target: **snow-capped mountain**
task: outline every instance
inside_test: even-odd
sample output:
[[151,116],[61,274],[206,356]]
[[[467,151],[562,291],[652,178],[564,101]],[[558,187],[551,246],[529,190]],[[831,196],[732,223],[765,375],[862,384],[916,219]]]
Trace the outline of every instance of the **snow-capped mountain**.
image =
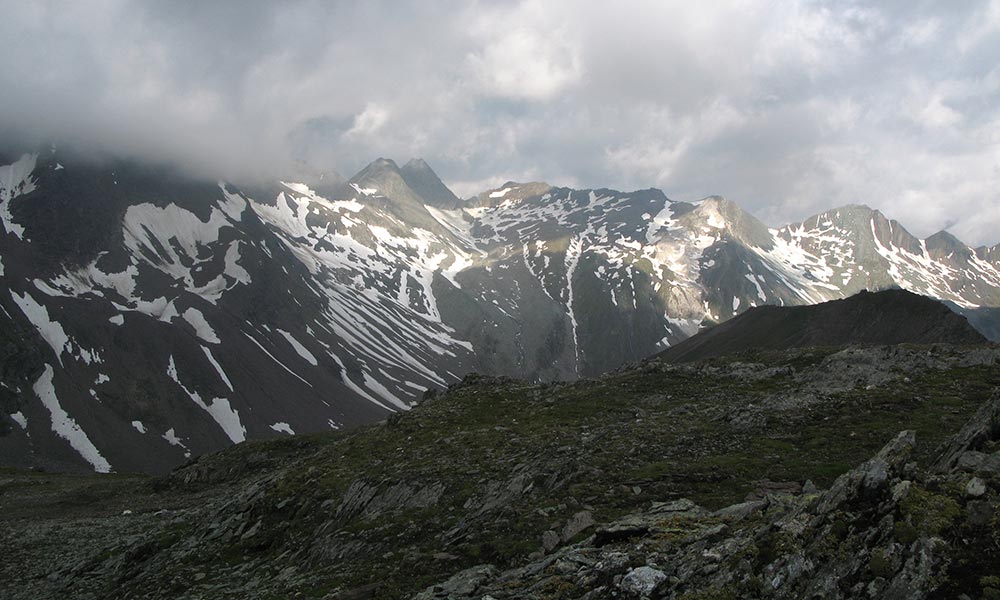
[[754,305],[815,303],[870,289],[898,286],[950,302],[989,335],[996,335],[1000,302],[1000,249],[971,249],[944,232],[921,241],[878,212],[861,206],[843,207],[779,229],[770,229],[730,201],[713,196],[695,204],[669,201],[661,191],[578,190],[512,182],[468,200],[457,199],[423,161],[377,160],[346,182],[284,182],[248,188],[189,180],[174,172],[126,163],[92,166],[50,151],[0,160],[0,337],[0,456],[4,465],[161,472],[191,456],[250,438],[316,431],[378,420],[473,371],[538,379],[565,379],[595,375],[653,354],[693,334],[706,323],[724,321]]

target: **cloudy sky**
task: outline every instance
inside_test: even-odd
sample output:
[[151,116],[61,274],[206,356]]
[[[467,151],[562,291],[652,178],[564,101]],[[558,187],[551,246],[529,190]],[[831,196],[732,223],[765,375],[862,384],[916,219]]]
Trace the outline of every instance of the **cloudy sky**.
[[539,180],[576,187],[661,188],[673,199],[690,200],[717,193],[735,200],[769,224],[781,224],[848,202],[876,206],[921,236],[945,227],[971,244],[1000,243],[1000,0],[928,2],[713,1],[627,0],[596,2],[573,0],[458,2],[406,0],[351,2],[171,2],[0,0],[0,131],[9,140],[51,139],[106,152],[180,164],[202,175],[227,178],[286,177],[302,164],[350,175],[375,157],[424,157],[460,195],[469,195],[507,180]]

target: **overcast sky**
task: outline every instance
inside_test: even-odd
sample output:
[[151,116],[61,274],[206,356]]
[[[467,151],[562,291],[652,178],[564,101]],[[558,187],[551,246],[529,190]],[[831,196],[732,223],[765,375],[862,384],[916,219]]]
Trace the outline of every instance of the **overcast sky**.
[[298,161],[349,176],[375,157],[423,157],[463,197],[508,180],[543,180],[559,185],[629,189],[656,186],[679,201],[723,194],[774,226],[846,203],[864,203],[881,209],[921,237],[945,227],[971,244],[1000,243],[1000,1],[871,2],[637,1],[441,2],[414,0],[347,2],[171,2],[0,0],[0,129],[9,139],[25,135],[182,165],[203,175],[236,179],[256,175],[288,178]]

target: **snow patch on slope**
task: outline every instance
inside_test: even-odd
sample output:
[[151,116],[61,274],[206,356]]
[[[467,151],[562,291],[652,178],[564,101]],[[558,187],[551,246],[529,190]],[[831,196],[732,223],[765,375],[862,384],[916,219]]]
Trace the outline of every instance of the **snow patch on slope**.
[[38,154],[23,154],[19,160],[9,165],[0,166],[0,219],[3,223],[6,231],[12,234],[19,239],[23,239],[24,227],[14,221],[11,209],[11,202],[14,198],[32,192],[37,188],[31,174],[35,170]]
[[60,437],[67,440],[72,448],[99,473],[109,473],[112,469],[110,463],[105,459],[76,422],[61,406],[56,395],[53,378],[54,371],[51,365],[46,364],[42,374],[33,386],[33,390],[50,414],[52,419],[52,430]]
[[174,428],[169,428],[161,437],[171,445],[184,449],[184,454],[185,458],[191,458],[191,452],[183,442],[176,434]]
[[272,354],[259,342],[251,335],[244,333],[244,335],[262,351],[274,362],[280,366],[286,371],[307,385],[313,388],[312,384],[300,376],[279,360]]
[[185,321],[190,324],[199,338],[209,343],[216,344],[222,343],[221,341],[200,310],[192,307],[185,310],[182,316]]
[[202,349],[209,361],[215,369],[221,379],[232,392],[234,388],[230,380],[225,372],[213,355],[209,348],[202,346]]
[[[74,270],[67,269],[60,275],[47,282],[48,289],[42,291],[50,295],[62,295],[68,297],[79,297],[87,293],[93,293],[99,296],[104,296],[106,292],[113,291],[127,300],[133,297],[136,287],[135,279],[138,275],[138,270],[135,265],[130,265],[124,270],[118,273],[105,273],[97,267],[98,258],[87,265]],[[44,282],[36,280],[35,284],[40,290]]]
[[281,329],[276,329],[288,342],[299,355],[301,357],[313,366],[317,366],[318,362],[314,355],[303,345],[290,333]]
[[193,402],[209,414],[216,422],[233,443],[243,442],[246,438],[246,429],[240,421],[238,412],[232,408],[227,398],[213,398],[211,404],[204,402],[198,393],[188,389],[180,380],[172,354],[168,362],[167,374],[185,393]]
[[277,422],[269,426],[271,429],[277,432],[283,432],[291,435],[295,434],[293,430],[289,424],[285,422]]
[[251,284],[251,275],[241,266],[237,262],[240,258],[240,242],[238,241],[229,245],[225,257],[225,268],[224,273],[232,278],[237,282],[247,285]]
[[582,253],[583,239],[580,237],[574,237],[570,242],[565,255],[566,265],[566,284],[567,296],[566,305],[571,324],[576,364],[578,369],[580,362],[580,352],[578,332],[578,322],[573,307],[574,298],[573,281],[574,275]]
[[[227,213],[213,207],[207,221],[202,221],[193,213],[174,204],[161,208],[149,203],[132,205],[127,209],[122,222],[125,247],[135,259],[142,261],[183,283],[185,289],[201,296],[206,300],[213,303],[226,291],[226,280],[220,276],[201,286],[196,285],[194,275],[200,265],[209,260],[201,258],[201,249],[219,240],[221,228],[231,226],[231,214],[235,214],[235,209],[229,203],[234,202],[233,196],[224,191]],[[235,264],[238,254],[226,260],[227,272],[238,281],[242,278],[248,279],[249,275]]]
[[23,296],[11,291],[12,297],[23,313],[37,330],[41,336],[55,352],[58,361],[62,366],[62,360],[61,356],[64,351],[71,352],[70,340],[59,322],[50,319],[47,308],[35,301],[33,297],[26,292]]

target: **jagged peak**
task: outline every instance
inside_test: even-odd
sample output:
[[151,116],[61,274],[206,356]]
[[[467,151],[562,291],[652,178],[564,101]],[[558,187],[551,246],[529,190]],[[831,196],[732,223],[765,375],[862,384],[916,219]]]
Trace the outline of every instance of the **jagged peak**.
[[878,212],[880,210],[870,207],[869,205],[861,203],[849,203],[832,209],[826,212],[833,212],[840,211],[856,213],[865,213],[870,214]]
[[736,202],[728,199],[720,195],[711,195],[693,203],[694,207],[694,212],[700,214],[708,216],[716,215],[728,224],[735,220],[740,220],[747,217],[755,219]]
[[925,240],[930,246],[932,242],[938,243],[957,244],[962,246],[966,246],[962,241],[946,230],[942,229],[928,237]]
[[422,158],[416,157],[409,160],[400,168],[403,170],[423,170],[432,171],[432,170],[428,163]]
[[721,195],[711,195],[693,203],[698,207],[702,207],[707,210],[716,210],[729,215],[750,215],[739,203]]
[[[674,213],[676,217],[684,216],[688,219],[704,220],[701,225],[725,231],[729,236],[746,244],[762,248],[770,248],[773,243],[768,227],[753,215],[745,210],[736,202],[719,195],[711,195],[691,204],[692,209]],[[677,205],[683,205],[688,203],[671,203]]]
[[926,247],[930,252],[938,254],[945,254],[958,253],[969,256],[975,253],[970,247],[946,230],[941,230],[928,237],[924,241]]
[[720,228],[726,227],[724,211],[724,198],[720,196],[709,196],[694,203],[695,207],[691,214],[706,219],[709,226]]
[[400,170],[400,174],[408,186],[428,205],[449,210],[459,208],[463,202],[449,189],[429,165],[421,158],[412,158]]
[[387,167],[398,170],[399,168],[396,162],[392,159],[384,158],[385,157],[380,157],[371,162],[369,166]]
[[986,245],[980,247],[975,250],[975,254],[980,258],[992,262],[1000,262],[1000,243],[991,247],[985,246]]
[[389,175],[394,175],[401,178],[401,172],[394,160],[380,157],[372,161],[361,170],[348,180],[351,182],[357,182]]
[[488,190],[488,192],[500,192],[506,189],[512,190],[516,190],[527,187],[533,187],[544,186],[550,188],[555,187],[545,182],[539,181],[520,182],[509,180],[500,186],[492,190]]
[[847,220],[851,218],[869,218],[882,214],[879,210],[871,207],[869,205],[857,203],[851,203],[828,209],[809,218],[822,218]]
[[880,211],[864,204],[850,203],[826,210],[808,217],[800,222],[790,223],[781,229],[793,230],[803,227],[808,229],[830,223],[848,229],[858,229],[863,223],[873,219],[881,225],[888,225],[889,221]]

